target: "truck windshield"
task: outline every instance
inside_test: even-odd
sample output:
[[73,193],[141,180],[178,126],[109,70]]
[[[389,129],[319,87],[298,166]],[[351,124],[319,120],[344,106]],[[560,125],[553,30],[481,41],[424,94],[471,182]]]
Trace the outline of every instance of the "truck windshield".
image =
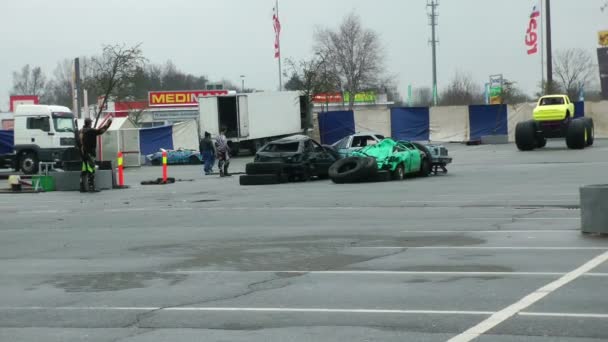
[[559,97],[547,97],[549,98],[545,98],[541,99],[541,101],[540,105],[542,106],[557,105],[561,105],[565,104],[564,99],[565,98]]
[[56,132],[74,132],[75,130],[73,118],[73,115],[70,113],[53,113],[53,122],[55,129]]

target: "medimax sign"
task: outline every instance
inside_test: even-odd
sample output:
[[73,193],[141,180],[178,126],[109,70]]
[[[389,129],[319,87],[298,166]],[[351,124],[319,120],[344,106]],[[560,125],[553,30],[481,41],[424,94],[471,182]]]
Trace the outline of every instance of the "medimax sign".
[[223,96],[232,94],[227,90],[190,90],[188,91],[151,91],[148,95],[148,99],[149,107],[194,107],[198,106],[198,97]]

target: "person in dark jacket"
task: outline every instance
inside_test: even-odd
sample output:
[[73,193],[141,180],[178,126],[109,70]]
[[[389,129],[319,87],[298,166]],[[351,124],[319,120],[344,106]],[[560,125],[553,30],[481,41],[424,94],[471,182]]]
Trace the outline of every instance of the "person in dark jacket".
[[201,141],[199,147],[202,158],[204,165],[204,171],[205,175],[211,175],[214,163],[215,163],[215,156],[216,150],[210,133],[205,131],[204,137]]
[[79,131],[80,149],[82,163],[82,167],[80,181],[80,192],[86,192],[87,190],[85,185],[88,179],[88,192],[96,192],[95,185],[95,162],[97,143],[97,137],[105,133],[110,127],[112,123],[111,119],[102,127],[98,129],[92,128],[92,119],[88,118],[84,122],[84,127]]

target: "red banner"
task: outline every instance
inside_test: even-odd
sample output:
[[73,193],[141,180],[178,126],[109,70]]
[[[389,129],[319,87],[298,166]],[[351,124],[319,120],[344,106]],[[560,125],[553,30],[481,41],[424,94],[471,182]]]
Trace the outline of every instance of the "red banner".
[[539,39],[537,31],[539,27],[539,23],[538,19],[541,14],[537,7],[538,6],[534,6],[529,21],[528,28],[526,32],[525,43],[527,47],[527,55],[535,55],[538,51],[538,47]]
[[149,107],[194,107],[198,106],[198,98],[201,97],[218,96],[229,95],[229,90],[191,90],[189,91],[149,91],[148,100]]
[[344,102],[343,97],[341,93],[320,93],[322,94],[317,94],[313,96],[313,103],[340,103]]

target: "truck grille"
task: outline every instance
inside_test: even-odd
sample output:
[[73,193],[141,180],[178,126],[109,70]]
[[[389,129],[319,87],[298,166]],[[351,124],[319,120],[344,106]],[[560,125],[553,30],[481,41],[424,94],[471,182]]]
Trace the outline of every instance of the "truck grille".
[[63,146],[74,146],[75,144],[75,138],[60,138],[60,145]]

